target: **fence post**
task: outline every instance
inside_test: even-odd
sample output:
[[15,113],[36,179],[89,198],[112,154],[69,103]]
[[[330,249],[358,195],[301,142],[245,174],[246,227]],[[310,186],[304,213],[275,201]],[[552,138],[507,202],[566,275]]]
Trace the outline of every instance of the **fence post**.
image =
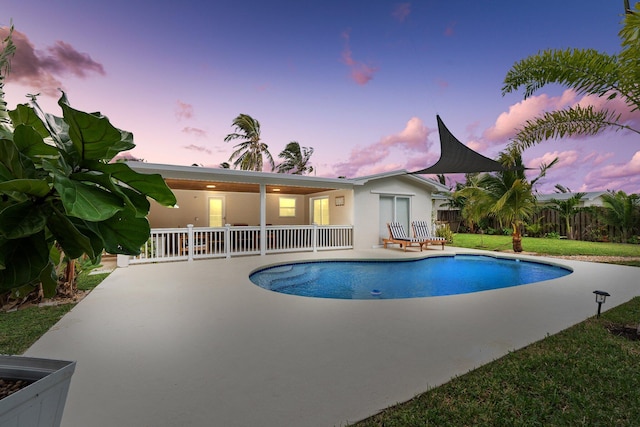
[[194,225],[192,224],[187,224],[188,234],[188,261],[193,261],[193,249],[194,245],[193,244],[194,240],[194,236],[193,229]]
[[317,252],[317,247],[318,225],[317,223],[313,223],[312,226],[312,244],[313,252]]
[[230,236],[231,236],[230,229],[230,224],[225,224],[224,239],[224,251],[226,255],[226,259],[231,257],[231,253]]
[[117,260],[116,264],[118,268],[122,268],[130,266],[129,265],[130,259],[130,255],[117,254]]

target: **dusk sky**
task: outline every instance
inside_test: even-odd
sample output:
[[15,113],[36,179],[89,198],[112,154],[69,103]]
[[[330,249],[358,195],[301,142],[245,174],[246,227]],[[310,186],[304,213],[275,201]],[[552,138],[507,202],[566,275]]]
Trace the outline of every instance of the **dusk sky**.
[[[591,48],[611,54],[619,53],[623,0],[456,1],[428,0],[405,2],[350,0],[297,1],[225,0],[171,2],[127,0],[97,2],[82,0],[3,0],[0,26],[15,25],[14,40],[18,48],[5,89],[10,109],[26,101],[25,94],[40,93],[39,101],[45,111],[62,115],[56,104],[61,87],[75,109],[106,114],[116,127],[133,132],[136,148],[129,153],[148,162],[215,167],[229,159],[234,142],[224,143],[224,136],[233,132],[232,120],[242,112],[260,121],[262,137],[277,163],[279,154],[290,140],[315,149],[311,160],[318,176],[354,177],[398,169],[417,170],[436,163],[440,153],[436,113],[459,140],[488,157],[495,158],[523,122],[544,111],[578,103],[601,105],[602,99],[584,99],[561,87],[546,87],[524,102],[522,92],[501,96],[503,78],[515,62],[546,48]],[[546,141],[524,152],[525,165],[533,168],[558,156],[560,161],[536,188],[542,193],[552,192],[556,183],[577,191],[621,190],[640,194],[640,137],[630,132],[610,132],[594,137]],[[640,113],[619,109],[630,126],[640,129]]]

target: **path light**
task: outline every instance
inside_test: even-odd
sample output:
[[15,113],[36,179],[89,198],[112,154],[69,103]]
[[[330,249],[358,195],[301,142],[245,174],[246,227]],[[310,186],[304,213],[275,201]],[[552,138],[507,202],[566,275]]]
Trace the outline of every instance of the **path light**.
[[601,310],[601,306],[605,301],[607,296],[610,296],[610,294],[604,291],[597,290],[593,292],[596,296],[595,298],[596,302],[598,305],[597,314],[597,318],[601,317],[600,316]]

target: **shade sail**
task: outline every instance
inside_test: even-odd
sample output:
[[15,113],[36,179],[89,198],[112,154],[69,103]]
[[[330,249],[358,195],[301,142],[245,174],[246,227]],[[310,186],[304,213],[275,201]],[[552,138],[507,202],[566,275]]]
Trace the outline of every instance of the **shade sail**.
[[441,148],[441,156],[437,163],[430,167],[410,173],[415,174],[436,174],[459,173],[470,173],[481,172],[502,171],[506,170],[500,163],[484,156],[467,147],[458,140],[451,133],[444,124],[438,115],[437,119]]

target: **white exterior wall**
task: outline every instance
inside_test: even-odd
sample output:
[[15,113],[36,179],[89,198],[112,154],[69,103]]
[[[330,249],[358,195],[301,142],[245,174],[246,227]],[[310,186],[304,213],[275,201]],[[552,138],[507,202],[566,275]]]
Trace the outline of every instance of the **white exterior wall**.
[[[432,204],[431,191],[424,185],[403,177],[397,176],[370,181],[362,186],[355,186],[354,191],[354,249],[367,249],[381,245],[379,233],[380,219],[379,199],[381,195],[394,196],[407,196],[411,199],[410,221],[421,220],[433,221],[432,214]],[[411,229],[406,231],[411,234]]]

